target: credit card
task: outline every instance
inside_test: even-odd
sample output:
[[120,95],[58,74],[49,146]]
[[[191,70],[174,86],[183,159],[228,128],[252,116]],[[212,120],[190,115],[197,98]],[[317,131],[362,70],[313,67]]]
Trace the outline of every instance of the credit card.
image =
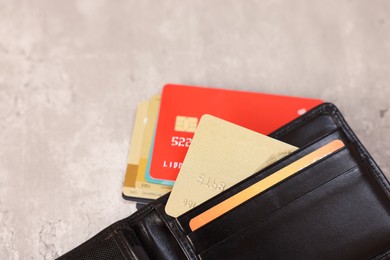
[[190,220],[189,225],[191,230],[194,231],[243,203],[289,177],[319,160],[333,153],[343,147],[344,147],[344,143],[339,140],[335,140],[299,159],[269,176],[263,179],[214,206],[200,214]]
[[259,133],[267,135],[282,126],[314,107],[322,103],[322,100],[249,92],[199,87],[167,84],[164,88],[162,94],[161,105],[158,120],[150,168],[150,181],[162,180],[175,181],[183,162],[186,153],[190,144],[200,117],[204,114],[210,114]]
[[170,190],[171,188],[171,186],[173,186],[175,182],[173,181],[166,180],[154,179],[150,176],[150,168],[152,159],[152,155],[155,141],[155,132],[157,131],[154,131],[154,132],[150,149],[147,163],[144,176],[145,176],[145,180],[150,183],[160,184],[163,185],[170,186]]
[[167,214],[173,217],[177,217],[214,196],[290,153],[296,150],[297,148],[288,144],[210,115],[203,115],[198,126],[189,149],[185,158],[179,174],[166,205],[165,210]]
[[145,198],[143,190],[137,189],[135,185],[138,168],[140,154],[141,150],[141,146],[143,134],[147,117],[147,113],[149,104],[149,101],[141,101],[138,105],[131,140],[127,167],[124,181],[122,191],[123,196],[125,199],[139,201],[139,198]]
[[136,187],[143,190],[147,194],[149,198],[156,199],[170,191],[172,187],[168,186],[150,183],[145,179],[145,173],[147,165],[153,137],[155,127],[159,111],[161,95],[155,95],[150,99],[149,104],[147,115],[147,120],[142,139],[140,156],[139,161],[139,165],[137,170],[136,183],[135,182]]

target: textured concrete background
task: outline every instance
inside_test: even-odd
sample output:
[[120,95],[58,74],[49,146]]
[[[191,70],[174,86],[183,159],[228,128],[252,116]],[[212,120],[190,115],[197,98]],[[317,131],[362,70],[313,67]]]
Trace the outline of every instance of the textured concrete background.
[[295,1],[270,0],[254,1],[166,1],[50,0],[44,1],[0,0],[0,259],[51,259],[68,251],[111,223],[134,212],[135,205],[121,199],[121,191],[136,106],[139,101],[159,92],[165,82],[182,83],[319,98],[336,103],[350,124],[388,176],[390,167],[390,20],[390,2],[385,0],[357,1],[332,0],[328,1],[299,0]]

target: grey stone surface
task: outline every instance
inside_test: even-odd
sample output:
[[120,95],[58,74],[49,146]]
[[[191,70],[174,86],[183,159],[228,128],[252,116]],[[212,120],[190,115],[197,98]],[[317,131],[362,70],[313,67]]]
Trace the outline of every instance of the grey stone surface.
[[200,85],[290,95],[321,98],[336,104],[383,170],[389,177],[390,133],[390,2],[385,0],[357,1],[334,0],[326,1],[299,0],[295,1],[270,0],[254,1],[171,1],[48,0],[18,0],[12,1],[0,0],[0,259],[52,259],[70,250],[109,224],[126,216],[135,211],[135,204],[121,199],[121,191],[136,106],[138,102],[160,91],[166,82]]

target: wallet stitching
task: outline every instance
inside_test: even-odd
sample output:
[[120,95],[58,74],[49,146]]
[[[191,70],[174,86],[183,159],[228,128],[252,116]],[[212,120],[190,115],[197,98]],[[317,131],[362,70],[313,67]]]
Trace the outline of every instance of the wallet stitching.
[[377,165],[374,164],[371,158],[368,158],[368,162],[371,167],[369,167],[370,172],[378,183],[381,188],[388,198],[390,201],[390,189],[389,185],[386,181],[382,175],[383,173],[377,170]]
[[374,168],[376,166],[374,165],[373,165],[370,159],[371,158],[366,158],[368,159],[367,162],[371,167],[366,167],[369,172],[372,176],[381,189],[385,194],[389,201],[390,199],[390,193],[387,189],[387,185],[381,177],[380,175],[378,176],[379,173],[376,172]]
[[390,250],[388,250],[383,253],[374,257],[374,258],[371,259],[376,260],[386,259],[387,256],[390,256]]
[[390,200],[390,187],[389,183],[387,183],[383,176],[383,173],[376,164],[372,157],[371,156],[357,137],[356,135],[349,126],[348,124],[342,116],[340,112],[337,108],[333,106],[328,108],[332,110],[330,111],[334,116],[337,121],[336,123],[341,126],[341,127],[348,136],[349,139],[353,139],[351,140],[356,143],[358,150],[361,154],[359,155],[363,157],[362,159],[366,158],[366,159],[371,167],[369,167],[370,171],[374,178],[378,183],[381,189],[386,195]]

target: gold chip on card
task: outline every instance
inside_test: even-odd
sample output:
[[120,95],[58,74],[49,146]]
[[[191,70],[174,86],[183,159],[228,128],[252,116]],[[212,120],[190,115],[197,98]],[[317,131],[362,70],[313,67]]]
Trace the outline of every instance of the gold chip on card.
[[198,121],[198,118],[194,117],[178,116],[176,116],[175,127],[175,131],[185,132],[189,132],[194,133],[196,129]]

